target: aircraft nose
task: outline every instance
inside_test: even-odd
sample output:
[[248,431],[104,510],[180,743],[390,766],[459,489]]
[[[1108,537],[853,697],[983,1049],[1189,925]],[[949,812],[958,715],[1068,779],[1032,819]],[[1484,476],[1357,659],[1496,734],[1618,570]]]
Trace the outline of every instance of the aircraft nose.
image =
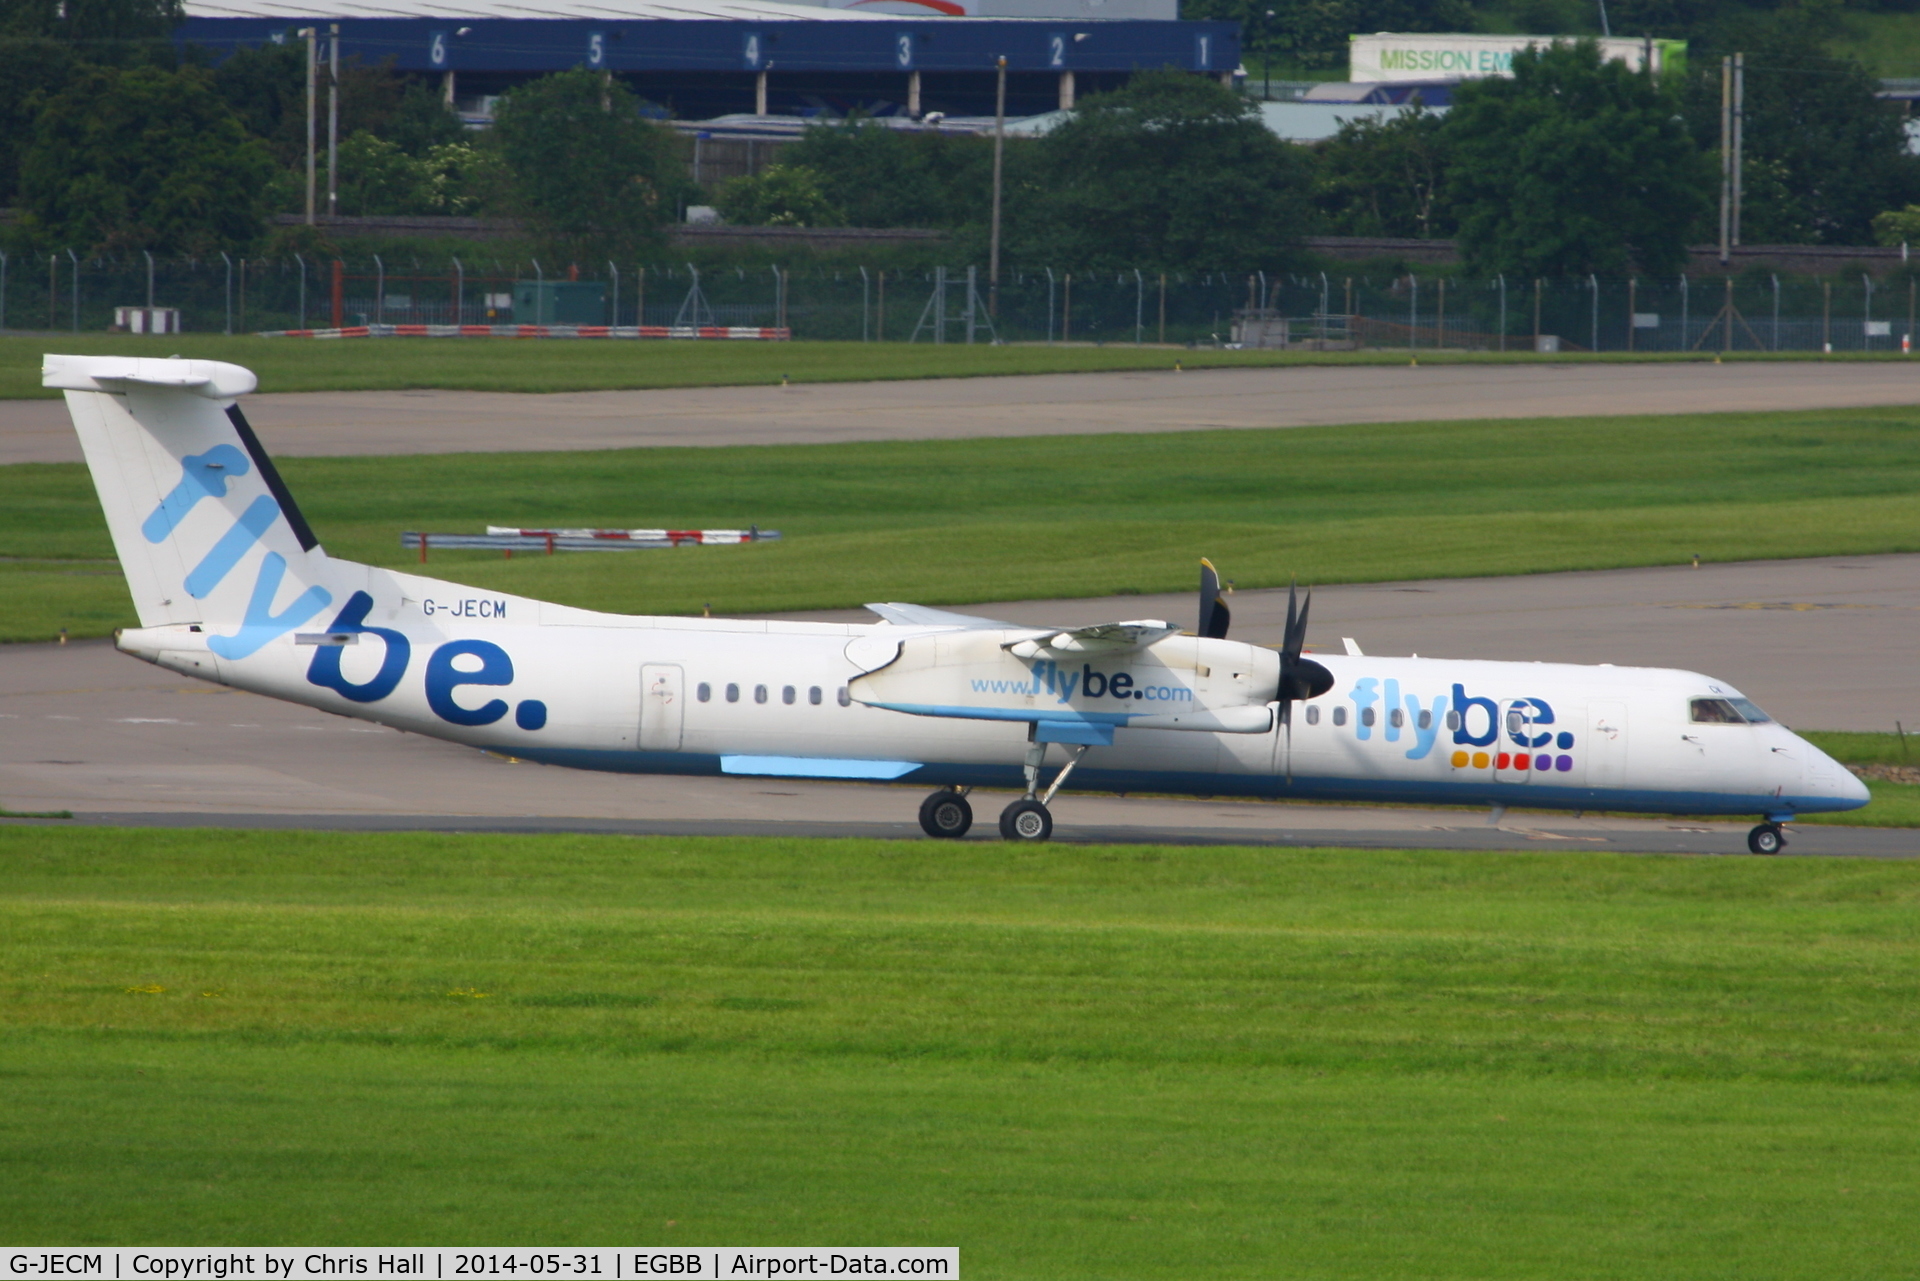
[[1863,806],[1871,800],[1871,793],[1864,780],[1854,774],[1843,766],[1837,766],[1839,784],[1837,790],[1842,798]]

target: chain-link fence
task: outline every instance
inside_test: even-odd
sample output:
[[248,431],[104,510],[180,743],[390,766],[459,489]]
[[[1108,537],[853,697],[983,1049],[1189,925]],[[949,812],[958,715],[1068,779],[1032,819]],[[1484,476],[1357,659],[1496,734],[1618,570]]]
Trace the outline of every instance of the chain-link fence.
[[[102,260],[65,254],[0,257],[0,330],[99,333],[119,327],[238,333],[381,323],[543,323],[788,326],[796,339],[907,342],[1153,343],[1281,348],[1515,351],[1897,351],[1912,340],[1916,302],[1913,276],[1877,282],[1860,274],[1822,279],[1771,275],[1474,279],[1440,274],[1373,277],[1320,273],[1008,270],[994,287],[981,268],[731,267],[702,270],[681,263],[552,272],[536,262],[469,258],[429,264],[352,259]],[[568,314],[535,314],[562,281],[571,290]],[[130,311],[162,308],[159,321]]]

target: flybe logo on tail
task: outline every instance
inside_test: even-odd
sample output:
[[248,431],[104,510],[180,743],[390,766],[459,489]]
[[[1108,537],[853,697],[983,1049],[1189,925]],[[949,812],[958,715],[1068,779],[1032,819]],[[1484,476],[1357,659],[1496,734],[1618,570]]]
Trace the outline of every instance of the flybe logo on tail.
[[[332,602],[331,594],[319,586],[310,586],[277,615],[272,608],[288,569],[285,557],[270,551],[262,558],[239,631],[233,634],[210,636],[207,647],[220,657],[236,661],[252,655],[269,642],[308,621]],[[251,467],[245,453],[230,444],[219,444],[200,455],[189,455],[182,460],[182,478],[142,523],[142,534],[153,545],[166,541],[204,498],[225,498],[230,480],[249,474]],[[269,530],[281,512],[274,499],[263,494],[252,501],[231,528],[221,536],[186,577],[184,587],[193,599],[204,599],[217,589]]]
[[[425,693],[430,710],[450,724],[472,727],[494,724],[506,716],[510,706],[505,699],[491,698],[477,707],[468,707],[455,698],[456,691],[465,686],[502,687],[511,685],[516,674],[512,659],[501,646],[488,641],[470,639],[444,642],[429,655],[425,671]],[[379,669],[365,681],[350,681],[342,670],[343,646],[323,646],[317,649],[306,676],[310,683],[333,690],[355,703],[374,703],[386,698],[397,689],[409,665],[412,646],[405,633],[367,624],[366,619],[375,601],[368,592],[356,590],[328,628],[329,632],[378,637],[385,646]],[[516,726],[533,732],[546,727],[549,709],[542,700],[523,699],[512,706]]]

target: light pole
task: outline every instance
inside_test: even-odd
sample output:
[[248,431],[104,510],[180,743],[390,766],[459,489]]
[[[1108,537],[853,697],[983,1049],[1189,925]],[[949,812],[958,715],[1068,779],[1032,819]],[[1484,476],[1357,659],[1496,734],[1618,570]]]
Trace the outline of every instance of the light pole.
[[1000,253],[1001,216],[1007,59],[1000,55],[996,60],[996,104],[992,186],[992,209],[991,213],[988,310],[990,316],[997,320],[997,305]]
[[307,111],[306,150],[305,221],[309,226],[315,222],[316,202],[316,113],[317,27],[307,27],[299,30],[297,34],[306,41],[306,107]]
[[329,72],[330,76],[329,93],[327,210],[328,217],[337,216],[337,153],[339,66],[339,23],[332,23],[330,28]]

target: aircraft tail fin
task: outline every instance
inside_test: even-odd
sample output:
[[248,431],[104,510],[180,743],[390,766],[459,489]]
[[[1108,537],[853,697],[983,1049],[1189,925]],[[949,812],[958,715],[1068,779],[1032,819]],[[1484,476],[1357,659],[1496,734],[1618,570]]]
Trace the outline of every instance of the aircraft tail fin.
[[43,385],[63,391],[142,625],[198,624],[209,633],[208,648],[225,659],[238,660],[318,616],[339,594],[338,576],[236,403],[257,385],[253,373],[236,365],[194,360],[48,355],[43,364]]

